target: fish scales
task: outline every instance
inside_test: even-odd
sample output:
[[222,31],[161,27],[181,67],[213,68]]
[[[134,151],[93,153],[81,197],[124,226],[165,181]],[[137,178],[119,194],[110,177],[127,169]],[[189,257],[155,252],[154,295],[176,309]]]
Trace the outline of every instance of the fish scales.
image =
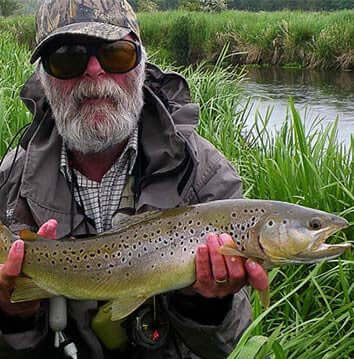
[[[83,239],[44,240],[40,239],[25,243],[26,252],[22,272],[34,281],[36,285],[49,293],[60,294],[73,299],[118,300],[123,308],[122,300],[138,298],[142,301],[156,294],[188,286],[195,281],[195,256],[197,247],[204,242],[206,234],[210,232],[230,234],[234,240],[233,246],[224,249],[224,254],[242,255],[256,259],[267,267],[286,263],[314,262],[324,258],[333,258],[344,252],[348,245],[324,245],[324,240],[331,234],[347,225],[346,220],[331,214],[283,202],[239,199],[216,201],[204,204],[156,212],[149,212],[126,219],[116,224],[112,230],[99,236]],[[0,261],[6,258],[12,237],[6,227],[1,227]]]

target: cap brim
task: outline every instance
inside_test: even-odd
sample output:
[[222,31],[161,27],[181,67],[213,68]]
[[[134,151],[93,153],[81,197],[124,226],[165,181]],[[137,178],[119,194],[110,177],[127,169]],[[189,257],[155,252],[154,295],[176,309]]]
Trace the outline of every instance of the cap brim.
[[132,32],[135,34],[130,28],[126,27],[120,27],[113,25],[104,23],[94,22],[84,22],[80,23],[75,23],[61,27],[54,31],[37,45],[31,57],[30,62],[32,65],[40,56],[40,52],[48,43],[60,38],[76,36],[83,38],[87,37],[88,38],[101,39],[109,41],[119,40],[120,39]]

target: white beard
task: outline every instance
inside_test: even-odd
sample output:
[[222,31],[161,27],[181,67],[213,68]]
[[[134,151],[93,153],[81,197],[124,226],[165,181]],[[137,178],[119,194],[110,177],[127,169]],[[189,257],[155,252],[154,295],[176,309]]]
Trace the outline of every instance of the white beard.
[[[69,149],[78,151],[85,154],[105,151],[116,144],[121,143],[129,137],[136,127],[143,104],[143,86],[145,78],[145,52],[142,51],[142,61],[138,66],[126,75],[125,88],[120,87],[113,79],[103,79],[99,82],[88,80],[83,80],[70,91],[66,91],[57,86],[56,79],[47,74],[40,63],[39,76],[47,98],[51,107],[58,131]],[[106,98],[110,101],[97,104],[85,104],[86,99]]]

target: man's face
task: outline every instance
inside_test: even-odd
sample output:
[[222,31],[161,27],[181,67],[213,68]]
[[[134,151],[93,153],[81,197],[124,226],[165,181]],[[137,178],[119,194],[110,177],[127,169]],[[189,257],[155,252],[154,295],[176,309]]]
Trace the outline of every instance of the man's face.
[[[106,73],[102,68],[96,57],[92,56],[89,61],[86,70],[81,76],[65,80],[58,79],[46,73],[41,64],[39,71],[40,78],[51,107],[58,130],[69,148],[85,153],[95,153],[103,151],[127,139],[136,127],[143,104],[143,93],[142,89],[144,81],[145,65],[145,51],[143,50],[141,63],[131,71],[123,74]],[[125,39],[132,39],[129,34]]]

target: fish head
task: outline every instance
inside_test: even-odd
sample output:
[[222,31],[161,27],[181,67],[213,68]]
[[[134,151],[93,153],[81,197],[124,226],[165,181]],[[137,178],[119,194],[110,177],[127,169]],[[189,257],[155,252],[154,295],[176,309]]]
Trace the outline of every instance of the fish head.
[[344,218],[328,213],[296,205],[291,205],[285,206],[279,203],[279,207],[275,204],[275,211],[270,211],[262,223],[258,238],[259,244],[266,258],[266,262],[270,262],[273,265],[278,265],[286,263],[314,263],[322,260],[335,258],[351,247],[351,243],[344,243],[331,245],[325,243],[326,239],[333,234],[342,229],[348,227],[349,223]]

